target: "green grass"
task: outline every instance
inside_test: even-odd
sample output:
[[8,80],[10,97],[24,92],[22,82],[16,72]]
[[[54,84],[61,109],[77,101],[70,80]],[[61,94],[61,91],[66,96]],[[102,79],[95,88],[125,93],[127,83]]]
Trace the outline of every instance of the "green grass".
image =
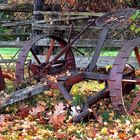
[[[18,48],[0,48],[0,54],[4,57],[12,57],[14,54],[15,56],[15,54],[18,50]],[[101,52],[101,56],[116,56],[118,52],[117,50],[104,50]],[[91,55],[93,54],[90,52],[88,52],[92,54]],[[82,53],[84,53],[83,51]],[[88,53],[87,51],[86,53]],[[84,51],[85,51],[85,50],[84,49]]]
[[[0,48],[0,53],[3,57],[4,58],[10,58],[15,55],[15,54],[18,50],[20,48]],[[113,57],[117,56],[117,55],[119,51],[120,50],[114,49],[105,49],[107,50],[102,50],[100,54],[100,56],[115,56]],[[92,50],[88,49],[90,50],[85,49],[84,51],[83,49],[79,51],[82,52],[84,54],[86,55],[84,56],[88,56],[91,57],[93,53]],[[132,53],[132,56],[134,56],[134,53]],[[79,53],[76,53],[74,52],[75,55]]]
[[18,48],[0,48],[0,55],[1,53],[2,57],[7,58],[14,56],[15,54],[18,50]]

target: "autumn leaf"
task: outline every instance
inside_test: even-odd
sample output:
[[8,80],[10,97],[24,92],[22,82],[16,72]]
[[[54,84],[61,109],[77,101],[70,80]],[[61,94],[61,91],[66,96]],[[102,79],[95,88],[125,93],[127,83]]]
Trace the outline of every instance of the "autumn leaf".
[[140,135],[136,135],[132,140],[140,140]]
[[54,115],[57,116],[66,112],[65,111],[64,109],[65,107],[62,102],[57,105],[55,107]]
[[58,116],[52,115],[49,122],[50,123],[53,125],[55,130],[59,129],[59,127],[60,129],[63,124],[66,117],[65,114],[59,114]]
[[38,122],[42,124],[46,123],[46,121],[42,113],[40,112],[37,114]]
[[67,3],[73,4],[77,2],[74,0],[65,0],[66,4]]
[[63,124],[65,119],[66,119],[65,112],[64,108],[66,107],[62,104],[64,103],[59,103],[59,104],[55,106],[55,110],[53,114],[53,115],[50,116],[50,120],[49,123],[50,123],[54,126],[55,130],[59,129]]
[[37,107],[32,107],[30,111],[29,112],[30,115],[35,116],[39,113],[45,111],[45,107],[39,104],[38,103]]
[[6,140],[6,138],[4,136],[0,135],[0,140]]
[[125,133],[121,133],[118,135],[120,139],[125,139],[126,135]]
[[79,139],[75,136],[73,136],[68,140],[82,140],[80,139]]
[[61,133],[63,132],[59,133],[60,132],[55,132],[55,137],[58,139],[63,139],[67,137],[66,133]]
[[18,113],[16,114],[20,117],[23,118],[27,117],[29,112],[29,108],[27,107],[20,109]]
[[101,134],[103,135],[107,135],[108,131],[109,130],[105,127],[104,126],[101,130]]
[[88,137],[92,138],[96,138],[94,137],[96,136],[93,130],[92,129],[87,132]]
[[5,123],[5,116],[4,115],[0,115],[0,124],[2,127]]

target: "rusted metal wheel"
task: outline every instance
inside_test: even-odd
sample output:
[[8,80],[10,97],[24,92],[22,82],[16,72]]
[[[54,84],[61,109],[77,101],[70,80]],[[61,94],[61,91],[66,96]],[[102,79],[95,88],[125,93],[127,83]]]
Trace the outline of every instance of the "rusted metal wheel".
[[[46,78],[44,77],[48,74],[54,75],[69,70],[75,69],[75,61],[74,56],[71,49],[70,49],[64,53],[65,54],[56,61],[52,63],[54,64],[51,63],[53,57],[55,57],[67,44],[67,42],[59,37],[47,35],[40,35],[31,39],[25,43],[20,52],[16,63],[16,79],[15,81],[17,85],[23,81],[27,80],[31,81],[31,79],[39,80],[37,79],[40,78]],[[40,60],[33,50],[34,44],[35,46],[38,41],[44,38],[47,39],[46,42],[44,51],[42,53],[45,57],[44,56],[44,60]],[[31,55],[35,61],[36,62],[32,62],[28,63],[28,72],[25,72],[25,68],[26,64],[28,58],[31,59]],[[42,46],[39,46],[39,49],[42,49]],[[28,73],[28,76],[25,76],[25,73]]]
[[[138,73],[137,75],[137,71],[140,71],[140,48],[140,38],[137,38],[126,43],[121,49],[116,58],[114,62],[113,67],[110,73],[109,84],[109,88],[111,101],[114,109],[115,110],[120,113],[124,115],[133,114],[139,117],[140,119],[140,77]],[[132,73],[130,77],[128,74],[126,78],[125,74],[125,67],[126,65],[129,61],[130,56],[135,58],[136,62],[138,67],[135,67],[135,71],[136,71],[132,76]],[[128,85],[124,90],[124,85],[128,84],[126,85]]]

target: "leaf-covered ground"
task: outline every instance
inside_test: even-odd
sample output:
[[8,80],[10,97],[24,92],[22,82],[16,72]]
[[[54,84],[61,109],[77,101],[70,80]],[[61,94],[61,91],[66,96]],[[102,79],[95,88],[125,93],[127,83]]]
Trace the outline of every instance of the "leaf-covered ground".
[[[140,140],[140,119],[135,116],[121,116],[113,111],[112,107],[108,100],[102,100],[93,106],[94,111],[97,115],[97,121],[93,116],[91,111],[91,116],[80,123],[72,123],[72,116],[75,112],[71,112],[70,107],[65,101],[57,90],[51,90],[43,93],[34,97],[6,108],[3,114],[0,114],[0,140],[59,140],[57,139],[66,140],[117,140],[121,139],[126,140],[130,139],[131,140]],[[75,104],[79,105],[83,102],[84,98],[83,97],[90,93],[98,91],[103,85],[101,84],[99,88],[97,83],[89,82],[82,82],[79,86],[79,84],[73,87],[72,92],[74,99]]]

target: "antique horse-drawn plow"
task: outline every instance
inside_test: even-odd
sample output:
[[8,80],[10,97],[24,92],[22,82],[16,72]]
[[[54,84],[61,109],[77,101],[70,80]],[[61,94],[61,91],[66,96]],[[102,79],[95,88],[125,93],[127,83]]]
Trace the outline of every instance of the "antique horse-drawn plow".
[[[124,115],[133,114],[137,114],[139,117],[139,106],[140,94],[139,89],[137,92],[133,92],[136,86],[140,84],[140,80],[136,73],[136,69],[132,65],[128,64],[128,60],[131,54],[135,55],[137,63],[140,67],[140,57],[139,52],[140,38],[133,39],[126,42],[121,48],[115,60],[111,69],[105,73],[100,73],[98,70],[97,61],[100,55],[101,50],[103,47],[108,31],[112,28],[127,28],[131,23],[131,18],[130,18],[135,11],[134,9],[124,9],[122,10],[110,12],[100,17],[95,20],[91,20],[87,26],[72,40],[72,35],[73,27],[72,25],[67,43],[64,39],[53,35],[38,35],[32,38],[25,43],[20,50],[16,64],[15,80],[14,81],[17,87],[24,81],[30,83],[41,82],[41,81],[45,82],[47,87],[55,88],[59,90],[64,98],[72,105],[73,98],[70,93],[70,91],[73,85],[80,82],[84,80],[94,80],[105,84],[104,89],[103,89],[94,95],[89,97],[87,101],[81,110],[81,113],[73,119],[76,122],[80,121],[83,118],[90,112],[89,109],[93,104],[97,103],[100,99],[105,98],[110,98],[113,106],[114,110]],[[102,28],[94,53],[90,62],[86,68],[81,71],[77,69],[73,52],[73,48],[72,46],[77,40],[87,29],[94,24]],[[42,54],[45,55],[45,59],[42,61],[40,60],[34,51],[34,47],[39,40],[44,39],[42,38],[47,38],[46,49]],[[0,73],[1,91],[4,87],[4,80],[2,72]],[[25,65],[29,56],[34,56],[35,63],[31,62]],[[132,94],[133,98],[128,100],[125,96]]]

